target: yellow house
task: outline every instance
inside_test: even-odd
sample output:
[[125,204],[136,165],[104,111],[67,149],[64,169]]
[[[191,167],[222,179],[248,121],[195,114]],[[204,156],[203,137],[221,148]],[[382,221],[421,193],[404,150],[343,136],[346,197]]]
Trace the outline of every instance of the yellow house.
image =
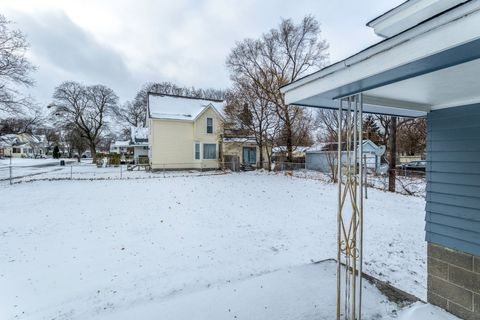
[[242,136],[224,136],[222,140],[222,146],[224,162],[226,167],[236,171],[241,167],[248,168],[248,167],[261,168],[269,168],[267,163],[269,159],[268,155],[271,154],[271,147],[265,146],[262,148],[263,160],[261,160],[260,153],[260,149],[254,137]]
[[171,169],[215,169],[220,167],[221,159],[220,143],[223,130],[224,119],[220,112],[223,108],[223,101],[203,99],[162,94],[148,93],[148,108],[149,146],[149,159],[152,170]]

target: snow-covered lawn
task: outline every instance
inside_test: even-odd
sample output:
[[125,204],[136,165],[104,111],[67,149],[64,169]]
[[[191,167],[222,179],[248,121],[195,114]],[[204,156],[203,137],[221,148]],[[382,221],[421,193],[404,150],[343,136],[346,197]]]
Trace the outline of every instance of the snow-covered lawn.
[[[155,305],[160,306],[170,303],[170,299],[181,297],[188,303],[188,295],[214,287],[223,287],[274,272],[305,266],[311,262],[335,257],[336,187],[318,180],[289,177],[279,174],[241,173],[234,174],[126,180],[75,181],[43,181],[0,186],[2,197],[0,205],[0,319],[89,319],[94,317],[120,319],[123,311]],[[372,189],[365,204],[365,271],[423,299],[426,295],[426,244],[424,240],[424,202],[422,198],[387,193]],[[158,314],[150,314],[148,319],[165,319],[157,307]]]

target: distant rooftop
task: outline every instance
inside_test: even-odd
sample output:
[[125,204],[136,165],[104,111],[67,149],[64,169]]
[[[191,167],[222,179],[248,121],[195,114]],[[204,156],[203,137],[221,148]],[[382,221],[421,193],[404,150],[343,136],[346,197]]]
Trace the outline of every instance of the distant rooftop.
[[180,96],[149,93],[148,97],[149,99],[149,117],[157,119],[165,119],[180,120],[193,121],[203,112],[206,107],[211,106],[219,112],[221,112],[225,103],[220,100],[214,100],[191,97],[184,97]]

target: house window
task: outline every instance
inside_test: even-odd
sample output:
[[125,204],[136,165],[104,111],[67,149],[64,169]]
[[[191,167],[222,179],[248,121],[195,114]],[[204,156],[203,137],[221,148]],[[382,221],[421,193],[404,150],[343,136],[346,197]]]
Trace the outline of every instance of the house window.
[[212,132],[213,134],[213,118],[207,118],[207,133],[211,134]]
[[216,158],[216,144],[203,144],[203,159],[211,160],[215,160]]
[[21,153],[21,149],[19,148],[13,148],[13,153]]
[[195,160],[200,160],[200,145],[199,143],[195,143]]

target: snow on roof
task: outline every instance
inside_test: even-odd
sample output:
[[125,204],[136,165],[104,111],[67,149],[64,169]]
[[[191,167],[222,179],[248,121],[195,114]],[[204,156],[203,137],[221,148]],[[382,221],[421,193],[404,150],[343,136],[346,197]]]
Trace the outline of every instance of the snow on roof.
[[132,126],[131,129],[131,138],[133,142],[143,142],[148,140],[149,128],[140,127],[136,127]]
[[[293,149],[293,153],[300,154],[305,152],[311,147],[305,146],[293,146],[292,149]],[[288,149],[287,146],[277,146],[272,149],[273,153],[283,153],[287,152]]]
[[17,136],[16,134],[5,134],[7,135],[0,136],[0,146],[3,147],[7,147],[11,146],[16,142]]
[[112,145],[112,146],[117,147],[128,147],[130,145],[130,141],[128,140],[124,141],[115,141]]
[[227,137],[222,140],[226,143],[256,143],[256,141],[255,137]]
[[5,146],[10,146],[14,145],[18,146],[27,144],[34,145],[44,145],[44,147],[47,143],[47,140],[45,135],[34,135],[27,133],[22,133],[20,134],[7,134],[0,137],[0,145]]
[[165,119],[180,120],[193,121],[209,106],[211,106],[221,115],[220,111],[222,110],[224,105],[223,101],[217,100],[202,99],[198,98],[155,94],[149,93],[149,117],[157,119]]
[[[314,152],[330,151],[334,151],[338,150],[338,142],[320,142],[315,144],[306,150],[306,152],[311,152],[316,153]],[[378,146],[370,140],[368,139],[364,139],[362,143],[364,150],[364,152],[366,152],[365,148],[368,146],[374,151],[380,148],[379,146]],[[346,144],[342,142],[342,149],[346,149]]]

